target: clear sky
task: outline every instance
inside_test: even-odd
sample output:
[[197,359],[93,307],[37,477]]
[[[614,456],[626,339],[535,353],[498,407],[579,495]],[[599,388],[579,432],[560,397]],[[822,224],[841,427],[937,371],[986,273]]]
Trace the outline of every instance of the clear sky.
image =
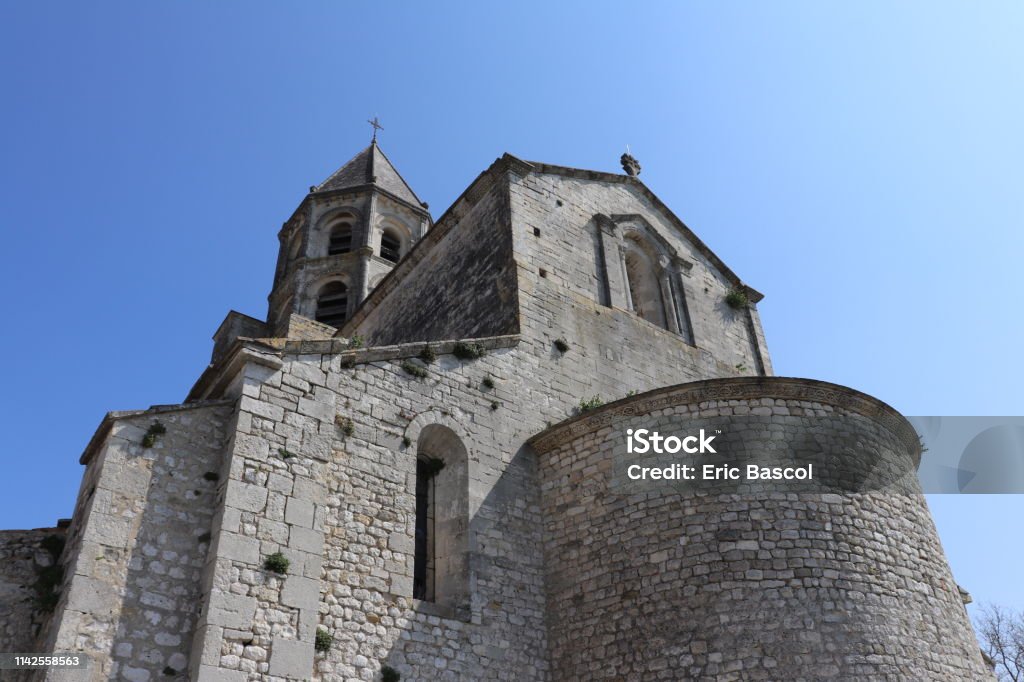
[[[230,308],[262,318],[275,264],[277,230],[307,191],[369,142],[368,117],[382,117],[381,146],[436,215],[505,150],[526,159],[615,172],[626,143],[643,164],[643,180],[746,281],[767,295],[760,308],[777,374],[830,380],[869,392],[910,415],[1024,414],[1020,357],[1023,326],[1018,299],[1024,205],[1024,5],[1011,2],[588,2],[4,3],[0,8],[0,110],[4,312],[0,527],[42,527],[70,514],[82,470],[76,460],[106,411],[180,402],[209,359],[212,334]],[[934,496],[929,499],[957,580],[980,599],[1024,608],[1019,537],[1024,498]]]

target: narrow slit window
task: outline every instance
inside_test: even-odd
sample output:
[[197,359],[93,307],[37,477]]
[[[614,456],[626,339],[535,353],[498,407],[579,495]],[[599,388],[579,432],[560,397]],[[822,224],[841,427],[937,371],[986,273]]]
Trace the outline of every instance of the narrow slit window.
[[421,457],[417,461],[415,499],[415,554],[413,578],[413,598],[426,601],[434,601],[434,508],[433,481],[428,462]]
[[412,596],[416,599],[431,602],[451,613],[452,617],[467,620],[470,614],[469,509],[468,453],[457,435],[450,428],[437,424],[424,426],[417,440],[415,488],[414,531]]

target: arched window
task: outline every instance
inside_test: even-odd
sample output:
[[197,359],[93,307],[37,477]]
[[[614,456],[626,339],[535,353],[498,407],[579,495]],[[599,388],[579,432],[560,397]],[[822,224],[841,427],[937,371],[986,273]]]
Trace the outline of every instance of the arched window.
[[466,450],[458,436],[449,427],[433,424],[422,429],[417,446],[414,562],[413,569],[413,597],[451,608],[457,616],[467,616],[469,607],[468,514],[468,458]]
[[338,281],[326,283],[318,292],[315,320],[339,328],[347,318],[348,306],[348,296],[346,284]]
[[350,222],[342,222],[334,226],[330,234],[328,249],[328,255],[332,255],[348,253],[351,249],[352,237],[352,228]]
[[644,319],[663,328],[667,328],[664,305],[659,282],[652,258],[637,245],[630,245],[625,254],[625,266],[628,283],[630,302],[635,313]]
[[398,234],[389,229],[382,231],[380,247],[380,257],[386,260],[397,263],[401,256],[401,240]]

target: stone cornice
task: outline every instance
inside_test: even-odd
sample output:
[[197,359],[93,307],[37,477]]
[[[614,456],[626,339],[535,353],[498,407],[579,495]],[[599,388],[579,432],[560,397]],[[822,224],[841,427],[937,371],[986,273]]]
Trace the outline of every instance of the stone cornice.
[[722,400],[751,400],[763,398],[816,402],[844,409],[872,419],[889,429],[919,458],[921,446],[918,434],[906,418],[889,405],[871,396],[847,387],[817,380],[783,377],[734,377],[693,382],[671,386],[624,398],[571,418],[553,426],[532,437],[528,442],[541,454],[626,418],[648,414],[655,411],[675,406]]
[[420,341],[388,346],[377,346],[360,349],[352,349],[347,338],[336,337],[328,339],[310,340],[279,338],[254,339],[241,337],[237,339],[223,361],[206,369],[197,381],[186,398],[187,404],[218,394],[229,384],[246,363],[253,362],[277,369],[283,364],[283,357],[287,355],[340,355],[354,365],[416,356],[429,344],[438,355],[451,353],[456,343],[475,343],[488,350],[513,347],[519,344],[521,338],[518,334],[501,336],[466,339],[435,341]]

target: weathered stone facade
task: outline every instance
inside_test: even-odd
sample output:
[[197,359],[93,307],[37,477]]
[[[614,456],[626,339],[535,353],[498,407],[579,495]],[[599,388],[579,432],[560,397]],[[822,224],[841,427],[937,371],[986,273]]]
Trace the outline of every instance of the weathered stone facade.
[[[38,651],[81,651],[93,657],[88,670],[41,673],[31,679],[250,681],[379,679],[388,667],[407,680],[982,678],[987,674],[922,500],[911,493],[901,502],[862,497],[639,500],[604,492],[601,421],[684,409],[700,414],[752,404],[824,411],[853,409],[847,401],[776,395],[780,380],[755,383],[756,396],[682,399],[699,381],[741,386],[772,371],[755,303],[760,299],[635,177],[501,159],[480,175],[435,225],[391,166],[371,174],[375,144],[311,192],[284,229],[267,323],[233,312],[216,333],[213,360],[182,405],[108,415],[83,456],[84,481],[60,562],[66,573],[52,617],[38,615],[31,601],[5,600],[12,622],[39,622]],[[355,299],[337,325],[314,321],[324,304],[309,293],[328,276],[344,277]],[[34,536],[18,535],[0,547],[18,557],[4,578],[20,596],[26,593]],[[401,217],[410,233],[399,263],[377,262],[382,232]],[[328,255],[335,217],[344,214],[361,250]],[[903,419],[866,396],[882,433]],[[649,521],[652,532],[638,532],[620,518],[624,511]],[[618,402],[572,420],[592,397]],[[820,383],[787,380],[793,386],[822,391]]]

